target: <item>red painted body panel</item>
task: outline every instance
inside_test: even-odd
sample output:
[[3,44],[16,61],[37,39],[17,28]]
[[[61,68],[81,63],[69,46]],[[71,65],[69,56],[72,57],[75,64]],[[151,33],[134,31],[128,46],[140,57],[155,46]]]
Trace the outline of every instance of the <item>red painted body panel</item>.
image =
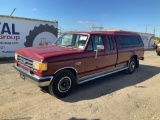
[[[105,48],[103,51],[99,51],[97,57],[97,59],[95,59],[96,52],[94,51],[87,51],[87,47],[84,50],[71,48],[69,47],[56,46],[56,45],[37,47],[24,48],[16,50],[16,53],[36,61],[49,63],[48,64],[48,70],[44,72],[33,70],[33,73],[39,76],[43,76],[52,75],[56,73],[59,70],[66,68],[70,68],[74,70],[77,74],[79,78],[99,72],[109,70],[114,68],[117,67],[125,65],[133,55],[137,55],[139,57],[137,58],[142,58],[144,54],[143,42],[140,46],[132,47],[123,47],[118,45],[118,40],[115,36],[122,35],[134,35],[138,36],[139,35],[135,33],[125,32],[117,32],[113,31],[105,32],[107,31],[102,31],[100,32],[71,32],[69,33],[80,34],[80,33],[87,34],[90,36],[95,35],[101,35],[103,39]],[[107,47],[107,43],[105,37],[106,36],[110,36],[113,38],[114,48],[113,50],[108,50]],[[91,37],[87,40],[90,41]],[[89,41],[86,45],[87,46],[88,46]],[[26,69],[28,69],[23,66],[22,67]]]
[[50,46],[43,46],[33,47],[18,49],[19,50],[15,51],[21,55],[34,60],[41,62],[49,62],[44,60],[47,59],[51,57],[56,57],[65,55],[79,53],[83,51],[79,49],[75,49],[67,47],[61,46],[52,45]]

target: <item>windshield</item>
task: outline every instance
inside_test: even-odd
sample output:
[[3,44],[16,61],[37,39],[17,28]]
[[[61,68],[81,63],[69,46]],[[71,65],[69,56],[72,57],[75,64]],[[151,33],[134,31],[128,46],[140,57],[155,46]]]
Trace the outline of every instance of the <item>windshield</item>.
[[88,40],[88,35],[80,34],[64,34],[58,38],[55,43],[57,45],[69,47],[75,48],[84,49],[84,48],[86,44],[87,38]]

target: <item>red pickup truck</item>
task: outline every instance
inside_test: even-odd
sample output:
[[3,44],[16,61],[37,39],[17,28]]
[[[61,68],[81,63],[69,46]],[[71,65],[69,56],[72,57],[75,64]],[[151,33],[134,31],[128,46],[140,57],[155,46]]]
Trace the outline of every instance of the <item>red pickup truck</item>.
[[51,94],[56,96],[60,98],[68,95],[74,88],[75,84],[79,84],[99,78],[107,75],[121,71],[125,71],[130,74],[134,73],[135,68],[139,68],[139,60],[144,60],[144,45],[141,38],[138,34],[130,32],[120,31],[98,31],[96,32],[68,32],[64,34],[56,40],[54,44],[49,46],[45,46],[33,47],[18,49],[15,54],[15,61],[14,68],[19,71],[21,78],[30,80],[35,83],[40,87],[44,86],[48,86]]

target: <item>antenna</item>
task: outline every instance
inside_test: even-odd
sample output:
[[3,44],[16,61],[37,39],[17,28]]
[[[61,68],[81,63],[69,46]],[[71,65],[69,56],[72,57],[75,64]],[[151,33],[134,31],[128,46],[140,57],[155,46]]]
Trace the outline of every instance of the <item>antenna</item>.
[[10,15],[11,17],[13,13],[14,13],[16,9],[15,7],[14,9]]

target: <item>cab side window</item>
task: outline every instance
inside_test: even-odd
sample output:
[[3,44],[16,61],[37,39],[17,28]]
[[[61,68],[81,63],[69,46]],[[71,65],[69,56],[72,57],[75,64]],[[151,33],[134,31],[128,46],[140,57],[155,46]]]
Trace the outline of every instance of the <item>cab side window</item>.
[[92,40],[90,40],[87,50],[89,51],[93,51],[94,49],[93,50],[93,45]]
[[113,40],[111,36],[106,36],[107,44],[108,50],[114,50],[114,44]]
[[119,36],[120,45],[125,47],[126,46],[135,46],[140,45],[140,42],[138,37],[136,36]]
[[97,50],[97,45],[104,45],[102,38],[102,36],[97,35],[93,35],[91,38],[90,42],[88,46],[88,49],[86,50],[90,51],[93,50]]

